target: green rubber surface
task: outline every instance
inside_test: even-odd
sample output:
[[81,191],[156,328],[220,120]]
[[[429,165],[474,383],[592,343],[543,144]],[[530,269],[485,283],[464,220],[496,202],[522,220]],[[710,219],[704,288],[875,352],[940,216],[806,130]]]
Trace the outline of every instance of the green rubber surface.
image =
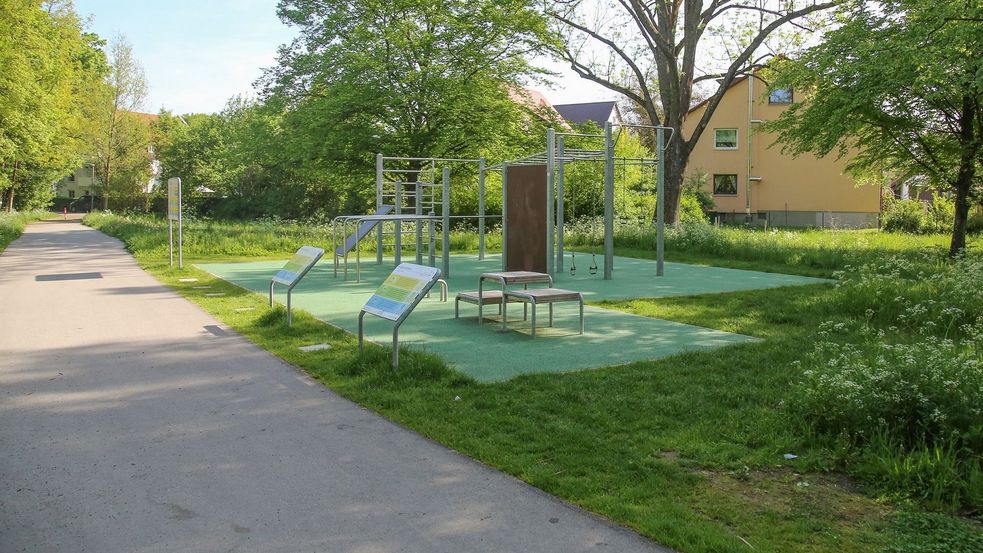
[[[477,325],[477,306],[460,302],[460,319],[454,319],[454,297],[457,292],[476,290],[480,273],[501,270],[501,257],[496,255],[479,261],[476,255],[455,255],[451,256],[448,303],[440,302],[436,286],[430,297],[422,301],[400,329],[400,346],[429,351],[442,357],[449,365],[481,382],[505,380],[522,374],[573,371],[661,358],[681,352],[712,348],[756,340],[755,338],[588,306],[585,310],[585,335],[578,335],[578,307],[576,302],[554,304],[554,327],[548,328],[548,306],[537,308],[537,337],[530,337],[530,320],[522,320],[523,308],[518,304],[510,304],[508,330],[503,330],[496,306],[485,306],[485,323]],[[665,263],[665,276],[657,278],[655,261],[616,257],[613,281],[603,281],[601,273],[589,275],[590,254],[577,255],[577,275],[557,274],[554,287],[580,291],[588,301],[690,295],[820,283],[823,279],[671,263]],[[380,266],[371,261],[362,264],[361,283],[355,283],[352,265],[347,283],[340,272],[335,278],[331,259],[322,260],[293,291],[292,304],[324,321],[355,334],[359,310],[392,269],[392,259]],[[198,264],[200,268],[244,288],[266,295],[271,277],[284,263],[268,262]],[[365,315],[365,338],[387,346],[391,343],[392,322]],[[285,304],[285,288],[277,286],[276,300]],[[404,256],[403,262],[413,262],[415,258]]]

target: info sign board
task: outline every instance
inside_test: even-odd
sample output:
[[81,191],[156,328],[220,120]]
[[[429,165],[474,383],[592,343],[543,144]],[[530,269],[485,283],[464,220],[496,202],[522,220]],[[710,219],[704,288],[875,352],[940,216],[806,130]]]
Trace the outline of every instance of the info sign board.
[[178,221],[178,250],[179,268],[183,269],[183,221],[182,214],[181,179],[178,177],[169,178],[167,183],[168,197],[168,224],[169,246],[169,262],[172,267],[174,259],[173,233],[173,221]]
[[273,299],[274,285],[278,283],[287,286],[287,311],[288,325],[292,323],[291,294],[293,289],[305,275],[309,272],[324,253],[323,249],[310,246],[302,246],[293,256],[271,279],[269,294],[269,305],[273,307]]
[[323,256],[325,250],[310,246],[303,246],[292,257],[276,274],[273,278],[273,281],[291,287],[312,268],[315,263]]
[[366,304],[363,310],[374,315],[393,321],[397,321],[416,305],[425,293],[430,289],[440,276],[440,271],[436,268],[407,263],[403,263],[396,267]]
[[179,177],[169,178],[167,183],[168,197],[168,219],[174,221],[180,221],[182,217],[181,203],[181,180]]

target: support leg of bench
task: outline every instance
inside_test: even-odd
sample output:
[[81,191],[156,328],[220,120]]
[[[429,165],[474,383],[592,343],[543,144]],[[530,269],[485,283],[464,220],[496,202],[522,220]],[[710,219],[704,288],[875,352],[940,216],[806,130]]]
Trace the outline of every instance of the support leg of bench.
[[552,327],[553,325],[553,302],[549,302],[549,325],[547,326]]
[[584,301],[582,293],[579,298],[580,323],[580,334],[583,335],[584,333]]
[[[531,333],[532,338],[535,338],[536,334],[536,304],[534,300],[531,304],[532,308],[531,309],[532,314],[531,317],[532,330]],[[525,306],[525,301],[524,304]]]

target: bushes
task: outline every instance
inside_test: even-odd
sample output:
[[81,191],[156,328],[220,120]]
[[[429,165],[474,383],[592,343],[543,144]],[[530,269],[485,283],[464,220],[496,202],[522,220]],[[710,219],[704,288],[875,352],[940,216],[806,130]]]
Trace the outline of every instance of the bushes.
[[983,507],[983,289],[983,259],[966,258],[930,266],[931,257],[920,262],[895,257],[841,272],[842,281],[832,299],[832,309],[856,322],[825,323],[794,391],[792,405],[814,434],[839,450],[848,469],[875,487],[936,508]]
[[944,233],[951,232],[954,221],[955,206],[953,200],[937,195],[930,204],[917,200],[891,200],[885,205],[884,218],[884,229],[890,232],[905,232],[915,234]]
[[680,211],[679,215],[681,224],[708,224],[709,220],[699,198],[694,194],[686,194],[685,191],[680,200]]
[[967,232],[971,234],[976,234],[983,233],[983,212],[978,212],[970,215],[967,222]]

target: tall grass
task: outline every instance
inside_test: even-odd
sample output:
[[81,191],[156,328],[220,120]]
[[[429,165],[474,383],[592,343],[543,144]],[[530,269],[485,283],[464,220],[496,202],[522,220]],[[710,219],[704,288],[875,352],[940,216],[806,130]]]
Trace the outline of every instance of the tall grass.
[[[253,221],[227,221],[186,218],[183,223],[183,244],[185,255],[192,257],[218,256],[227,257],[264,257],[288,255],[304,245],[312,245],[329,250],[333,242],[331,223],[303,223],[269,219]],[[167,220],[145,215],[118,215],[103,213],[92,213],[83,220],[86,224],[123,239],[131,250],[152,256],[166,256],[168,247]],[[478,245],[477,235],[471,232],[455,231],[450,234],[450,246],[452,251],[477,251]],[[371,233],[360,244],[362,253],[374,253],[376,248],[375,234]],[[486,247],[490,250],[501,249],[500,233],[486,235]],[[439,233],[435,235],[435,251],[441,251],[442,242]],[[415,236],[403,235],[404,244],[415,243]],[[394,225],[387,223],[384,230],[391,234]],[[386,243],[391,244],[393,237],[387,233]],[[339,227],[338,243],[344,238]],[[384,250],[390,254],[393,250],[391,245]],[[414,228],[407,222],[403,230]],[[428,236],[424,230],[424,242]]]
[[[686,224],[676,227],[666,227],[665,246],[668,255],[683,255],[815,268],[828,273],[864,261],[900,256],[927,255],[940,259],[945,255],[949,240],[947,235],[914,235],[879,232],[875,230],[765,230],[734,227],[715,227],[704,224]],[[644,250],[655,250],[656,228],[647,222],[629,221],[615,221],[614,238],[616,247]],[[584,218],[566,226],[565,241],[572,247],[599,247],[603,241],[603,223],[598,219]],[[983,240],[977,237],[970,240],[971,251],[981,251]]]
[[36,211],[14,212],[12,213],[0,212],[0,252],[4,251],[7,246],[14,240],[21,235],[25,227],[30,223],[44,218],[51,215],[47,211],[34,210]]
[[[834,271],[871,261],[899,257],[932,264],[944,261],[949,237],[942,235],[909,235],[850,230],[835,231],[827,230],[767,231],[739,228],[717,228],[703,224],[688,224],[666,230],[666,252],[671,259],[709,263],[741,261],[751,268],[776,270],[806,268],[813,274],[831,276]],[[287,255],[305,244],[330,249],[332,242],[331,223],[303,223],[273,220],[263,220],[247,222],[185,219],[184,248],[188,256],[266,257]],[[116,236],[123,236],[132,249],[155,255],[167,255],[167,224],[165,220],[146,216],[123,216],[97,213],[87,216],[86,223]],[[650,224],[633,221],[617,221],[615,225],[615,246],[622,250],[636,250],[640,256],[655,250],[655,229]],[[603,226],[600,219],[582,218],[566,225],[565,242],[572,248],[602,247]],[[478,250],[478,237],[474,231],[454,230],[450,235],[450,250],[471,253]],[[485,246],[488,251],[500,251],[502,238],[498,228],[486,232]],[[360,249],[367,254],[375,251],[376,242],[374,233],[361,240]],[[970,240],[970,248],[974,253],[983,250],[983,238],[977,237]],[[385,252],[391,254],[393,237],[387,233]],[[435,252],[442,248],[440,232],[435,232]],[[414,244],[415,236],[408,234],[403,237],[404,244]],[[391,233],[394,225],[387,223],[384,231]],[[412,223],[405,223],[404,230],[413,229]]]
[[978,254],[943,263],[927,262],[917,252],[908,258],[898,256],[869,262],[838,272],[839,282],[829,301],[830,314],[837,318],[822,324],[815,335],[818,339],[811,352],[792,369],[802,376],[791,397],[792,412],[803,419],[812,433],[838,451],[845,467],[885,494],[910,499],[936,509],[983,508],[983,286],[983,261]]

